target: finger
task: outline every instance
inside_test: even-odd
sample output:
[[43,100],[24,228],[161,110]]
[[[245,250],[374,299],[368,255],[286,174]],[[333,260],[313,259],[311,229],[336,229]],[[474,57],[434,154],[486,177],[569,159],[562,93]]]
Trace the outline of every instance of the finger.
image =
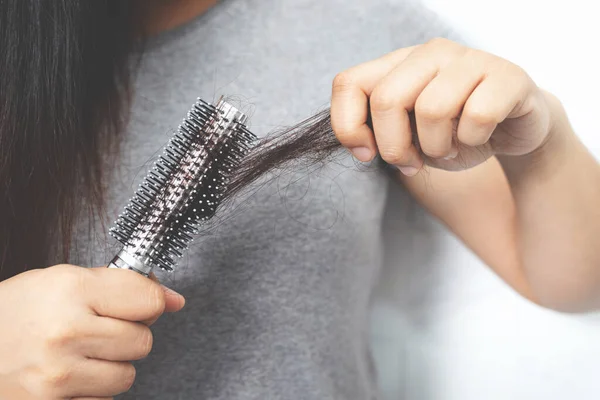
[[111,397],[128,391],[132,386],[135,380],[136,372],[134,366],[128,362],[113,362],[101,360],[87,359],[82,362],[79,367],[68,372],[68,379],[64,379],[65,385],[59,391],[64,397],[73,398],[71,397],[96,398]]
[[136,322],[132,322],[106,317],[94,317],[87,325],[91,331],[86,335],[85,339],[78,342],[78,352],[87,357],[93,359],[99,359],[109,361],[127,361],[138,360],[146,357],[150,353],[153,343],[153,336],[151,331],[146,325]]
[[386,162],[401,167],[403,172],[408,175],[414,175],[419,171],[423,163],[418,151],[413,144],[410,126],[409,112],[413,110],[418,96],[437,74],[440,69],[454,57],[460,47],[448,41],[441,41],[429,44],[416,49],[401,63],[379,82],[373,91],[370,99],[371,113],[375,137],[380,154]]
[[[165,297],[165,308],[164,312],[176,312],[182,309],[185,304],[185,299],[182,295],[163,285],[161,285],[162,290],[163,289]],[[161,316],[157,316],[147,320],[141,321],[144,325],[150,326],[154,324]],[[149,278],[158,283],[161,283],[154,273],[150,273]]]
[[[161,288],[163,289],[165,297],[165,308],[164,312],[175,312],[179,311],[184,307],[185,303],[185,298],[179,293],[161,284]],[[160,284],[159,280],[154,273],[150,273],[149,278],[156,282]]]
[[514,68],[517,79],[509,79],[505,70],[501,73],[492,73],[477,86],[465,104],[458,126],[457,135],[459,142],[472,147],[481,146],[488,142],[497,125],[506,119],[513,111],[518,109],[529,92],[531,87],[519,72],[520,68],[513,65],[506,68]]
[[485,71],[485,55],[474,51],[466,54],[447,65],[423,90],[418,97],[415,106],[415,116],[420,145],[423,153],[432,158],[454,158],[459,152],[453,138],[458,119],[463,107],[471,94],[484,77]]
[[395,51],[384,56],[379,59],[365,63],[338,74],[334,80],[332,89],[331,112],[331,123],[336,136],[342,145],[351,150],[356,158],[362,161],[369,161],[375,156],[377,149],[372,130],[367,124],[369,111],[368,98],[377,82],[391,70],[417,47],[413,46]]
[[165,299],[165,312],[176,312],[181,310],[185,305],[185,299],[182,295],[163,285],[161,285],[162,290],[163,288]]
[[159,316],[165,311],[165,298],[164,291],[159,284],[133,271],[117,269],[101,268],[88,270],[94,275],[94,279],[89,279],[89,286],[86,291],[87,300],[90,307],[97,315],[133,321],[149,320]]
[[[164,292],[165,300],[165,307],[164,312],[176,312],[182,309],[185,303],[185,299],[178,293],[168,288],[161,284],[161,288]],[[140,322],[147,326],[151,326],[160,318],[162,314],[145,320],[141,321]]]

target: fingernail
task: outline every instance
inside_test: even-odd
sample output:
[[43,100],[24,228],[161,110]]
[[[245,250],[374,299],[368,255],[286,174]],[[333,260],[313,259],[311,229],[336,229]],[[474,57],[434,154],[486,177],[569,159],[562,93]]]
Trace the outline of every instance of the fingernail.
[[372,158],[372,154],[371,150],[365,147],[358,147],[350,149],[351,152],[355,158],[362,162],[367,162],[371,160]]
[[458,150],[454,145],[451,149],[449,154],[445,157],[443,158],[446,160],[450,160],[455,159],[458,154]]
[[398,166],[397,168],[405,175],[410,177],[411,176],[415,176],[419,171],[419,169],[412,166]]
[[183,298],[183,296],[179,293],[163,285],[161,285],[163,288],[166,294],[169,295]]

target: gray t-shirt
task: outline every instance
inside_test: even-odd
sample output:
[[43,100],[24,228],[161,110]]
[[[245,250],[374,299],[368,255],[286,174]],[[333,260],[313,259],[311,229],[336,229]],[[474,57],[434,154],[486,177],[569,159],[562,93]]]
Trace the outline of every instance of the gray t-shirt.
[[[134,388],[121,399],[239,400],[244,399],[376,399],[377,393],[368,347],[367,330],[369,302],[382,260],[381,224],[387,196],[389,178],[379,170],[359,168],[347,154],[340,161],[321,168],[288,168],[244,198],[236,207],[222,211],[205,235],[196,240],[174,273],[159,273],[160,280],[182,293],[188,301],[183,311],[162,317],[153,327],[155,341],[152,355],[136,364],[138,373]],[[149,40],[136,79],[132,117],[110,188],[108,222],[115,219],[160,150],[198,96],[210,102],[222,94],[235,97],[251,113],[251,129],[260,136],[282,125],[291,125],[329,104],[331,81],[337,72],[380,56],[397,48],[412,45],[447,33],[442,25],[419,5],[400,0],[226,0],[192,22]],[[119,248],[99,229],[90,241],[78,240],[74,262],[84,265],[105,265]]]

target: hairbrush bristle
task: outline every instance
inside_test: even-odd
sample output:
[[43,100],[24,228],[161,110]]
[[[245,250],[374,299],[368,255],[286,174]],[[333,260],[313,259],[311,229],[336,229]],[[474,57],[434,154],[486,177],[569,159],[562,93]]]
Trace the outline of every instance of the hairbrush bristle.
[[214,106],[198,99],[154,166],[109,232],[124,245],[124,251],[146,265],[152,265],[170,271],[197,232],[198,225],[212,217],[219,205],[227,184],[227,179],[231,172],[248,152],[256,138],[245,126],[246,116],[224,101],[220,101]]

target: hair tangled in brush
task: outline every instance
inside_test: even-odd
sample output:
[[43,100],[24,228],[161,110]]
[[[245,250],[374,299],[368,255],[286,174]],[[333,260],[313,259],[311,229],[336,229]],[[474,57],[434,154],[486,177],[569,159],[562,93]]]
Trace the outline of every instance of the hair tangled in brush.
[[329,161],[342,146],[335,136],[331,124],[330,112],[328,108],[316,114],[291,127],[282,128],[271,133],[259,141],[253,149],[242,161],[230,178],[226,193],[224,198],[231,198],[254,182],[262,176],[295,160],[300,160],[307,165],[316,165]]

